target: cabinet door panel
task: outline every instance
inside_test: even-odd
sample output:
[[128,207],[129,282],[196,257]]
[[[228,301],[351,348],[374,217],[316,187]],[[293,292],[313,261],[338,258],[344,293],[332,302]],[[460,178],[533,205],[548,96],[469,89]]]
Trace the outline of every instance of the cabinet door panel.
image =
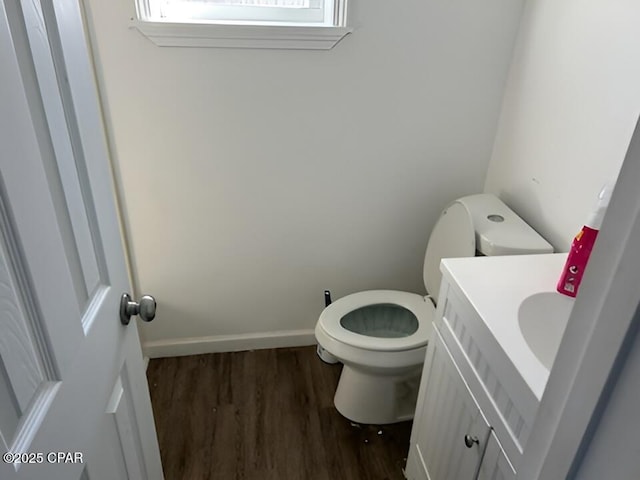
[[[410,452],[410,456],[417,456],[408,463],[407,475],[409,479],[450,480],[471,480],[475,478],[490,432],[490,428],[453,361],[450,354],[436,330],[434,330],[434,339],[430,344],[425,367],[428,371],[423,378],[427,381],[422,404],[418,408]],[[464,444],[466,435],[477,442],[468,447]]]
[[478,480],[514,480],[516,476],[516,472],[507,458],[505,453],[494,432],[492,431],[487,443],[486,451],[481,464],[478,476]]

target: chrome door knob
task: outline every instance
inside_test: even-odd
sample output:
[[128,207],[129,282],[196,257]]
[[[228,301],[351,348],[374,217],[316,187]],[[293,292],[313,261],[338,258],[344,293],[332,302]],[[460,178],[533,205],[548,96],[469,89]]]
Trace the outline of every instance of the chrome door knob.
[[464,442],[467,448],[472,448],[474,444],[479,444],[479,440],[478,437],[474,436],[473,437],[468,434],[464,436]]
[[155,317],[156,311],[156,302],[153,296],[149,295],[143,295],[140,300],[140,302],[136,302],[132,301],[130,295],[127,293],[123,293],[121,298],[120,309],[120,320],[123,325],[128,325],[130,322],[131,316],[139,315],[142,320],[148,322],[152,321]]

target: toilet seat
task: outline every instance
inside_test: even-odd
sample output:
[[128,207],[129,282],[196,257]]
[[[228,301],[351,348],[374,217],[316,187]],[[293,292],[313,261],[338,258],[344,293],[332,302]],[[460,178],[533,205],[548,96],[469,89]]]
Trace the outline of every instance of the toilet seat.
[[[418,348],[427,344],[431,333],[431,323],[435,313],[435,307],[429,298],[413,293],[389,290],[372,290],[355,293],[341,298],[324,309],[319,319],[319,325],[328,336],[337,341],[351,346],[373,351],[404,351]],[[364,335],[348,330],[342,326],[341,319],[350,312],[362,307],[371,306],[377,304],[391,304],[405,308],[414,314],[418,321],[418,328],[413,334],[399,338],[383,338]]]

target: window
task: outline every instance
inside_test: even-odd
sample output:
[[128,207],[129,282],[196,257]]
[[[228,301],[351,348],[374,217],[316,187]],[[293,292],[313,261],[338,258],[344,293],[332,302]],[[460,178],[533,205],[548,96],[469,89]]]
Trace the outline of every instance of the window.
[[352,30],[346,27],[346,0],[137,0],[137,19],[132,22],[134,26],[159,46],[222,47],[330,49]]
[[334,1],[316,0],[147,0],[148,6],[148,19],[157,21],[202,22],[226,22],[238,24],[271,24],[275,23],[282,24],[334,25],[333,11],[334,7]]

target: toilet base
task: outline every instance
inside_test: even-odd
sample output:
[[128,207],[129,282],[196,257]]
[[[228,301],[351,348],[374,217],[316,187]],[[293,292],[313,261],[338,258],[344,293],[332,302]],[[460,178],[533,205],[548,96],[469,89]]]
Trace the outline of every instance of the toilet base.
[[412,367],[400,373],[392,375],[387,375],[368,370],[362,370],[345,364],[343,368],[334,399],[335,408],[346,418],[357,423],[382,425],[404,421],[413,419],[423,365]]

